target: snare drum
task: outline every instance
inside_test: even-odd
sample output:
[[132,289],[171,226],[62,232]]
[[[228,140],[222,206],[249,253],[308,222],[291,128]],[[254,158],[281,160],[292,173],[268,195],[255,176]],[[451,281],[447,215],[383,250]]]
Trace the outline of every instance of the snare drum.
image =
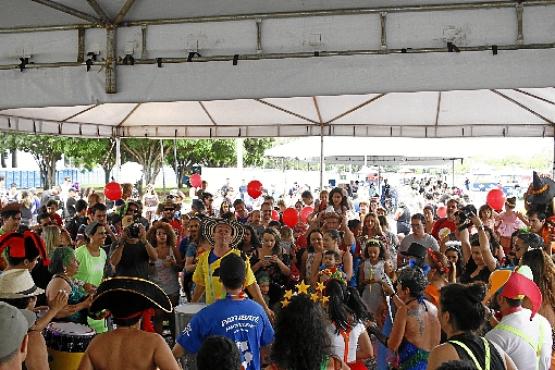
[[70,322],[54,322],[49,324],[45,331],[45,339],[48,349],[51,370],[75,370],[77,369],[86,349],[96,333],[95,331],[87,326]]

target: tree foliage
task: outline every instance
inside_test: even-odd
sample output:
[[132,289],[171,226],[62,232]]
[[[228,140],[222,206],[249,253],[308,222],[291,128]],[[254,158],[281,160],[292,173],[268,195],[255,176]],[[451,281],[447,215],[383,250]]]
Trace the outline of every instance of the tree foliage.
[[56,162],[62,158],[66,146],[74,139],[70,138],[39,135],[21,134],[6,133],[2,135],[1,145],[3,149],[8,150],[18,149],[29,153],[32,155],[39,167],[41,179],[44,188],[49,188],[54,185],[55,181],[56,167]]
[[105,183],[109,182],[110,178],[110,173],[114,166],[116,161],[116,157],[115,150],[116,142],[115,138],[101,139],[77,139],[70,143],[72,144],[66,146],[65,155],[72,160],[75,165],[82,167],[87,170],[91,170],[99,164],[103,169],[105,174]]
[[143,184],[150,184],[154,182],[162,166],[162,158],[166,158],[171,149],[171,141],[162,141],[163,153],[161,151],[161,140],[145,139],[125,139],[121,141],[122,161],[134,161],[143,166]]
[[[144,139],[121,139],[121,148],[122,162],[133,161],[143,166],[143,183],[153,183],[161,168],[163,161],[172,166],[176,172],[178,180],[178,186],[182,187],[182,178],[192,172],[192,166],[198,164],[202,166],[217,167],[234,166],[236,162],[236,141],[232,139],[181,139],[175,141],[177,148],[177,158],[174,157],[174,140],[163,140],[163,154],[160,149],[160,140]],[[109,181],[110,173],[115,164],[116,157],[115,150],[116,138],[91,139],[12,133],[2,134],[3,140],[0,140],[0,150],[21,150],[31,154],[39,166],[43,186],[48,189],[55,184],[56,164],[64,156],[76,165],[91,171],[95,166],[100,165],[104,170],[106,175],[105,180]],[[272,145],[274,139],[244,139],[244,165],[249,166],[262,166],[265,162],[264,151]]]
[[245,151],[244,161],[245,165],[250,166],[261,166],[265,163],[266,157],[265,159],[264,154],[265,150],[271,147],[275,139],[268,138],[264,138],[260,139],[249,138],[244,140],[244,153]]
[[[173,167],[176,173],[178,182],[178,187],[182,187],[182,180],[184,176],[192,173],[192,166],[198,164],[202,166],[215,167],[235,166],[237,160],[236,153],[236,141],[232,139],[181,139],[176,141],[177,153],[177,159],[174,155],[173,146],[166,158],[167,163]],[[273,141],[272,139],[245,139],[244,144],[245,151],[244,161],[246,165],[261,165],[263,161],[263,154],[266,149],[270,147]]]

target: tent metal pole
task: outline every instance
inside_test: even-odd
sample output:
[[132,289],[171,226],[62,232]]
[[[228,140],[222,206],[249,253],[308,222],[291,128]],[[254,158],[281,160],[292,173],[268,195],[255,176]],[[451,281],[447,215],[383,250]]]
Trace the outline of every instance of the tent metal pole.
[[[462,10],[481,9],[512,8],[516,6],[514,1],[491,1],[487,2],[481,2],[442,4],[418,5],[386,7],[343,9],[285,12],[244,14],[194,17],[141,20],[121,23],[120,27],[130,27],[148,25],[219,22],[238,21],[279,18],[286,18],[320,16],[332,16],[387,13]],[[29,27],[14,27],[0,28],[0,33],[16,33],[39,32],[55,31],[76,29],[81,27],[90,28],[95,28],[104,27],[98,22],[101,20],[82,12],[80,15],[90,17],[95,21],[90,24],[81,24],[53,25]],[[523,3],[526,7],[535,6],[547,6],[555,4],[555,0],[531,0]],[[67,10],[66,6],[63,10]]]
[[[176,179],[176,184],[179,184],[178,177],[179,176],[178,171],[177,149],[177,139],[178,138],[174,137],[173,141],[174,161],[174,167]],[[177,129],[176,131],[176,137],[177,135]]]
[[455,186],[455,159],[451,159],[452,169],[452,186]]
[[[250,54],[243,54],[238,57],[238,61],[270,60],[315,58],[345,56],[398,54],[405,53],[414,53],[419,54],[448,52],[448,48],[415,48],[410,50],[400,49],[389,49],[385,52],[379,49],[359,50],[347,50],[323,51],[319,52],[319,56],[315,56],[313,52],[270,53]],[[234,60],[234,55],[218,55],[207,57],[196,57],[191,60],[186,57],[178,57],[139,59],[135,59],[135,64],[149,64],[156,65],[158,62],[166,64],[205,62],[225,62]],[[536,50],[551,49],[555,48],[555,43],[544,43],[540,44],[529,44],[519,45],[515,44],[498,46],[498,50]],[[54,62],[50,63],[39,63],[27,64],[25,68],[30,69],[52,68],[65,67],[81,67],[84,63],[66,62]],[[486,51],[491,50],[491,45],[481,45],[483,46],[458,47],[462,51]],[[19,64],[0,64],[0,70],[6,70],[19,69]],[[114,49],[111,61],[114,71],[116,65],[123,65],[123,61],[117,61]],[[104,65],[108,71],[108,57],[106,62],[96,62],[92,65]],[[115,29],[114,36],[113,44],[115,45]]]
[[[449,11],[460,10],[483,9],[515,8],[515,1],[490,1],[488,2],[480,2],[441,4],[411,5],[384,7],[342,9],[297,11],[285,12],[243,14],[226,15],[191,17],[143,20],[138,20],[126,22],[124,26],[156,25],[186,23],[197,23],[220,22],[273,19],[288,18],[356,15],[389,13],[416,12]],[[555,4],[553,0],[534,0],[524,3],[525,7],[534,6],[543,6]]]
[[117,176],[116,180],[120,180],[119,179],[121,172],[121,165],[122,167],[121,158],[121,139],[120,137],[116,137],[116,161],[115,166],[117,170]]
[[554,148],[554,152],[553,155],[554,155],[553,159],[553,163],[552,174],[554,180],[555,178],[555,137],[553,137]]
[[[410,50],[402,49],[389,49],[385,52],[379,49],[359,50],[347,50],[323,51],[319,52],[319,56],[315,56],[313,52],[270,53],[250,54],[243,54],[238,57],[238,61],[270,60],[315,58],[345,56],[398,54],[405,53],[414,53],[419,54],[448,52],[448,48],[415,48]],[[234,60],[234,55],[218,55],[207,57],[196,57],[191,60],[186,57],[178,57],[139,59],[135,59],[135,64],[149,64],[156,65],[158,62],[166,64],[205,62],[225,62]],[[551,49],[555,48],[555,43],[544,43],[540,44],[529,44],[519,45],[515,44],[498,46],[498,50],[536,50]],[[24,68],[29,69],[56,68],[63,67],[82,67],[84,63],[66,62],[38,63],[28,64]],[[458,47],[462,51],[486,51],[491,50],[491,45],[481,45],[483,46]],[[0,64],[0,70],[15,70],[19,69],[19,64]],[[123,65],[123,61],[118,61],[113,50],[112,64],[115,71],[115,65]],[[94,62],[93,65],[99,65],[108,66],[108,59],[104,62]],[[113,44],[115,45],[115,30]],[[338,119],[338,116],[332,120]],[[386,94],[381,94],[380,97]]]
[[[163,184],[163,189],[166,189],[166,181],[164,167],[164,156],[163,141],[164,140],[160,139],[160,156],[162,176]],[[151,180],[155,181],[155,179],[153,179]]]
[[75,17],[80,18],[93,23],[102,23],[102,21],[98,18],[74,8],[67,6],[66,5],[49,0],[32,0],[32,1],[46,6],[67,14],[71,15]]
[[321,125],[320,136],[320,191],[324,190],[323,189],[323,183],[324,163],[324,142],[323,129],[323,125]]

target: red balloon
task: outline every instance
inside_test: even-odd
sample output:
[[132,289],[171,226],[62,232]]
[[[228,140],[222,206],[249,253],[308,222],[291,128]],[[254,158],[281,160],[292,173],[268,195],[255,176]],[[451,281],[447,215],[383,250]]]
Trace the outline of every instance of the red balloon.
[[294,208],[288,208],[283,212],[282,219],[284,224],[292,228],[297,224],[299,217],[297,210]]
[[116,182],[111,182],[107,184],[106,183],[104,190],[104,195],[105,195],[107,199],[114,201],[122,198],[122,188],[120,184]]
[[280,217],[279,218],[279,214],[276,210],[272,210],[272,220],[277,221],[279,221]]
[[201,175],[197,173],[194,174],[189,177],[189,182],[193,187],[197,188],[201,187],[202,183]]
[[447,207],[445,206],[441,206],[439,207],[438,207],[436,212],[437,214],[440,218],[444,218],[447,217]]
[[489,206],[495,210],[502,210],[505,203],[506,199],[504,192],[502,190],[498,188],[494,188],[489,191],[486,198],[486,202]]
[[263,186],[261,182],[257,180],[253,180],[248,183],[247,188],[247,192],[250,197],[254,199],[258,198],[262,193]]
[[300,218],[303,223],[305,223],[308,221],[308,217],[314,212],[314,208],[312,207],[305,207],[301,210],[300,214]]

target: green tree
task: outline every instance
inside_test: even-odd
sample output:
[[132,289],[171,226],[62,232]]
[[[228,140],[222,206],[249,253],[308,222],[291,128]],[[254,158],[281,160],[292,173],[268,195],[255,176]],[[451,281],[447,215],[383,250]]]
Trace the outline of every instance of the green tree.
[[[180,189],[183,185],[182,180],[185,175],[191,174],[193,165],[198,164],[203,166],[216,167],[234,166],[237,160],[236,153],[236,140],[232,139],[181,139],[176,141],[177,151],[177,162],[174,156],[173,146],[166,158],[167,163],[171,165],[176,173],[178,186]],[[264,162],[263,152],[272,145],[274,139],[244,139],[244,146],[245,151],[244,161],[247,166],[261,166]]]
[[270,138],[266,138],[258,139],[250,138],[244,140],[244,153],[245,151],[244,161],[245,165],[250,166],[263,166],[267,160],[264,156],[264,152],[273,145],[274,139]]
[[55,184],[56,162],[62,159],[66,147],[70,141],[75,139],[65,137],[8,133],[2,134],[2,139],[0,144],[3,149],[8,150],[21,150],[29,153],[32,155],[39,167],[42,186],[47,190]]
[[215,140],[203,139],[181,139],[175,141],[176,146],[177,158],[174,155],[173,145],[166,158],[167,163],[171,165],[176,173],[178,186],[180,189],[183,185],[182,180],[184,176],[191,173],[193,165],[198,164],[205,166],[229,166],[236,162],[235,151],[235,145],[233,140],[229,140],[219,139]]
[[143,168],[142,184],[153,184],[160,170],[162,165],[162,159],[168,156],[172,149],[172,141],[163,141],[163,153],[161,153],[160,140],[146,139],[125,139],[121,141],[122,161],[128,160],[139,163]]
[[116,143],[116,138],[103,138],[101,139],[75,139],[69,142],[65,149],[65,154],[68,159],[71,159],[74,164],[90,171],[99,164],[103,168],[105,175],[105,183],[110,182],[110,175],[111,171],[115,165],[116,159],[115,149]]

